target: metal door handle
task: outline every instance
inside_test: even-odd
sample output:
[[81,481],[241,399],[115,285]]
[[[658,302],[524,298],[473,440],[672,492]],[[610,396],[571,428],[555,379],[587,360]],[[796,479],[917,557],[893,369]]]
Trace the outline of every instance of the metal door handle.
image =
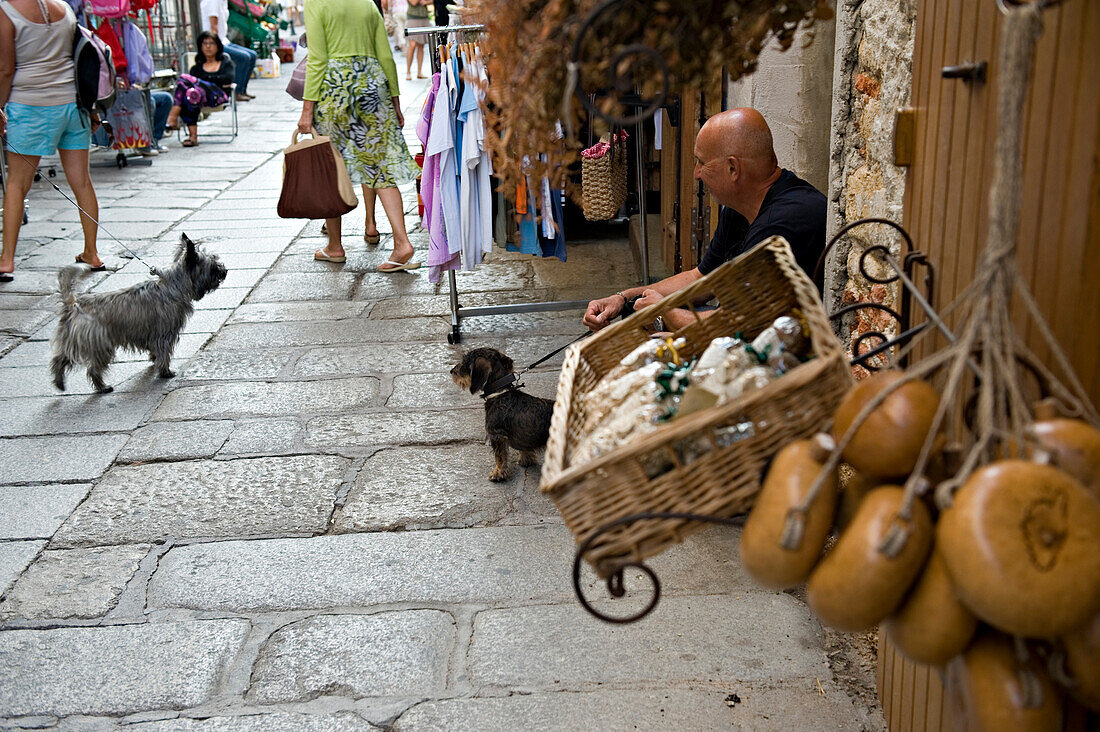
[[983,60],[978,62],[966,62],[956,65],[943,67],[941,73],[943,78],[948,79],[960,79],[982,83],[986,82],[987,62]]

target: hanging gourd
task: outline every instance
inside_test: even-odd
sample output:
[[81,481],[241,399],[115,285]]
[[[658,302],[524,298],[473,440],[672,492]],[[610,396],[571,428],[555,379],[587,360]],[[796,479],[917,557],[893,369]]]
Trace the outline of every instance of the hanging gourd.
[[1022,659],[1010,639],[998,633],[985,632],[968,649],[949,664],[946,671],[946,689],[958,719],[966,719],[966,729],[978,732],[1046,732],[1062,729],[1062,694],[1031,655]]
[[1075,419],[1051,418],[1035,422],[1029,430],[1030,434],[1041,447],[1049,451],[1056,466],[1074,477],[1100,500],[1100,431],[1092,427],[1084,421]]
[[810,440],[799,440],[788,445],[776,455],[742,532],[740,551],[743,564],[751,576],[763,585],[775,589],[788,589],[802,583],[818,561],[831,529],[837,503],[837,482],[834,470],[806,511],[803,533],[789,542],[783,541],[788,514],[802,504],[835,443],[828,435],[821,434]]
[[[865,417],[843,451],[843,458],[856,469],[867,476],[882,479],[898,478],[909,475],[915,465],[926,437],[930,430],[939,405],[939,394],[925,381],[913,380],[895,389]],[[856,383],[849,391],[837,409],[832,434],[838,440],[842,438],[865,408],[883,392],[904,378],[904,374],[895,370],[876,373]]]
[[863,501],[852,522],[810,576],[806,589],[810,606],[824,623],[840,630],[856,632],[870,628],[891,614],[899,605],[923,566],[931,544],[932,522],[928,509],[919,501],[913,501],[905,519],[906,491],[896,486],[883,486],[870,491]]
[[965,649],[974,635],[978,620],[958,599],[941,555],[933,548],[921,575],[897,612],[883,623],[883,629],[902,653],[918,663],[936,666],[942,666]]
[[1055,637],[1082,625],[1100,609],[1100,503],[1071,476],[1050,466],[1019,460],[1006,460],[990,464],[974,473],[954,496],[953,504],[941,513],[937,527],[937,543],[962,601],[982,620],[1009,634],[1028,637]]
[[1063,636],[1062,643],[1064,649],[1065,665],[1064,670],[1068,676],[1068,689],[1072,695],[1092,711],[1100,713],[1100,612],[1085,625]]

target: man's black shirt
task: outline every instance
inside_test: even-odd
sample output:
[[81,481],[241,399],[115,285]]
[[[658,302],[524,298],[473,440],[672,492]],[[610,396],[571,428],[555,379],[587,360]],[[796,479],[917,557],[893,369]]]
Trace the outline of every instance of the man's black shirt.
[[728,207],[721,207],[716,231],[698,266],[700,272],[706,275],[724,263],[744,253],[771,236],[778,235],[784,237],[789,243],[799,265],[812,279],[817,261],[825,246],[826,236],[826,197],[809,183],[801,179],[792,172],[784,169],[779,178],[768,190],[756,219],[749,225],[745,217]]

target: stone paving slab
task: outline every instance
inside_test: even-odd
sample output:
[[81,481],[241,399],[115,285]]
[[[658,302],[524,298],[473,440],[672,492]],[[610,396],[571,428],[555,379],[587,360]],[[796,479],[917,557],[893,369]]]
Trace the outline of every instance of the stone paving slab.
[[0,716],[92,714],[128,714],[146,710],[193,707],[213,696],[220,674],[239,649],[247,633],[248,623],[236,620],[208,621],[44,630],[16,630],[0,632],[0,667],[6,668],[7,683],[0,684]]
[[39,540],[37,541],[24,541],[0,542],[0,596],[4,595],[43,548],[47,542]]
[[[484,403],[479,395],[472,394],[455,383],[449,373],[449,366],[446,373],[401,374],[394,377],[392,392],[386,400],[386,406],[391,409],[449,409],[461,407],[483,407]],[[455,357],[452,366],[459,363],[461,357]],[[481,439],[485,436],[484,428],[481,429]],[[483,408],[478,411],[483,413]]]
[[449,370],[461,360],[461,349],[444,343],[378,344],[338,347],[314,348],[299,356],[292,373],[297,376],[358,373],[365,374],[395,373],[399,374]]
[[[350,319],[339,321],[296,321],[281,323],[234,324],[225,326],[211,342],[210,348],[244,349],[307,346],[335,346],[343,344],[424,341],[446,342],[445,337],[449,327],[444,319],[420,320],[409,322],[384,321],[365,319]],[[318,303],[318,308],[323,310],[326,303]]]
[[317,616],[279,629],[265,643],[253,668],[251,685],[246,697],[249,701],[263,703],[308,701],[328,694],[354,697],[422,696],[441,693],[445,687],[448,661],[456,636],[453,618],[448,613],[432,610],[389,612],[366,616],[348,615]]
[[52,545],[59,548],[162,541],[169,537],[181,538],[289,534],[314,534],[324,530],[349,462],[336,457],[300,456],[138,465],[113,468],[55,534]]
[[[487,476],[495,464],[491,451],[481,444],[427,448],[401,447],[379,452],[370,457],[359,474],[345,504],[335,515],[335,530],[341,533],[371,531],[387,531],[431,528],[483,526],[500,520],[508,514],[514,496],[507,483],[490,483]],[[513,475],[512,485],[520,479]]]
[[350,712],[302,713],[286,712],[264,713],[244,713],[239,716],[216,716],[199,719],[181,718],[128,724],[119,728],[131,732],[355,732],[360,731],[367,732],[380,729],[372,725],[357,714]]
[[0,606],[0,618],[49,619],[83,619],[103,617],[115,606],[122,591],[137,570],[141,559],[149,552],[150,544],[67,550],[46,550],[32,563],[7,594]]
[[267,380],[278,376],[292,359],[292,355],[283,351],[255,350],[240,351],[208,350],[193,358],[179,374],[184,381],[219,380]]
[[364,409],[378,404],[379,380],[370,376],[335,380],[291,383],[230,383],[179,388],[168,395],[153,415],[152,420],[195,419],[208,419],[238,416],[281,416],[302,413],[320,413]]
[[[26,398],[0,400],[0,434],[12,436],[91,433],[132,430],[142,423],[162,397],[163,393],[158,391],[127,392],[121,391],[105,395]],[[4,442],[0,440],[0,455],[2,455]],[[4,473],[0,480],[10,480]]]
[[18,335],[27,335],[35,330],[55,315],[54,310],[0,310],[0,330]]
[[271,418],[273,419],[239,420],[235,421],[235,425],[228,439],[218,452],[218,457],[259,454],[278,454],[304,451],[302,448],[305,432],[300,422],[295,419]]
[[484,316],[474,317],[462,321],[461,328],[464,336],[468,335],[472,340],[486,335],[496,337],[512,335],[517,336],[524,336],[536,333],[543,335],[558,335],[575,337],[582,334],[585,330],[581,322],[583,310],[564,311]]
[[689,730],[696,732],[781,729],[796,732],[816,732],[826,730],[860,731],[873,728],[865,711],[856,709],[849,699],[840,693],[821,695],[816,687],[800,689],[757,689],[741,683],[729,684],[730,689],[696,690],[662,688],[651,690],[618,689],[595,692],[568,692],[521,694],[498,698],[450,699],[424,702],[413,707],[397,719],[393,727],[394,732],[512,732],[516,730],[567,731],[587,729],[602,732]]
[[336,320],[364,318],[372,311],[372,304],[359,302],[334,302],[326,303],[322,306],[312,302],[294,302],[290,303],[280,303],[244,304],[237,308],[227,322],[231,324],[248,323],[270,323],[279,322]]
[[[167,552],[151,580],[148,607],[240,612],[282,611],[366,606],[389,603],[474,603],[514,605],[549,601],[574,603],[571,575],[575,543],[564,526],[547,524],[533,526],[438,530],[397,533],[355,534],[288,540],[235,541],[176,547]],[[745,575],[737,554],[737,532],[711,531],[699,535],[653,559],[651,566],[663,580],[663,593],[737,593],[740,602],[751,604],[770,593],[760,591]],[[606,597],[606,589],[587,569],[583,576],[590,597]],[[625,585],[644,600],[646,583],[639,573],[628,574]]]
[[[184,333],[216,333],[232,313],[232,309],[205,309],[195,311],[188,320],[183,330]],[[244,273],[255,272],[259,270],[240,270]],[[229,283],[228,276],[225,283]]]
[[236,307],[242,303],[251,291],[250,287],[237,288],[227,287],[220,287],[216,291],[207,295],[201,300],[194,303],[195,311],[231,309]]
[[248,299],[249,303],[266,302],[309,301],[336,300],[341,301],[350,299],[357,285],[357,276],[335,270],[330,272],[320,272],[275,274],[269,275],[254,289]]
[[[571,688],[600,683],[659,683],[674,679],[705,679],[713,683],[743,682],[776,684],[797,679],[831,678],[823,652],[816,654],[807,651],[822,646],[822,631],[805,606],[790,595],[758,592],[750,600],[744,596],[664,597],[654,614],[630,626],[609,625],[590,616],[577,604],[485,610],[476,616],[469,655],[469,676],[472,683],[550,689]],[[605,602],[598,606],[611,610]]]
[[126,435],[74,435],[62,437],[26,437],[0,440],[0,465],[2,469],[0,480],[9,483],[64,482],[93,480],[99,478],[111,464],[127,439]]
[[55,484],[46,486],[0,487],[0,539],[48,539],[77,505],[86,497],[91,488],[91,484]]
[[188,460],[212,457],[227,440],[234,427],[233,420],[202,420],[185,422],[157,423],[146,425],[133,432],[117,459],[122,463],[145,462],[149,461]]
[[[69,371],[65,380],[65,392],[60,391],[54,386],[52,375],[47,365],[30,367],[0,368],[0,398],[54,396],[65,394],[76,395],[91,395],[96,393],[86,375],[86,368],[79,364]],[[151,369],[147,356],[145,359],[112,364],[104,379],[118,391],[125,391],[141,387],[145,380],[140,377]]]
[[471,409],[452,412],[424,412],[376,413],[328,417],[317,417],[309,420],[306,425],[305,445],[316,449],[329,449],[402,445],[428,445],[470,441],[482,442],[486,439],[483,411]]
[[[439,294],[423,295],[409,295],[379,301],[370,317],[381,319],[429,317],[450,317],[449,290],[445,281]],[[545,289],[532,289],[528,287],[520,292],[460,292],[460,304],[467,308],[530,302],[539,302],[553,299],[552,291]]]
[[394,732],[515,732],[519,730],[538,730],[542,732],[586,730],[613,732],[688,730],[695,732],[724,732],[738,727],[738,717],[725,701],[727,694],[720,691],[662,690],[642,691],[620,689],[589,693],[566,692],[516,695],[499,698],[448,699],[417,704],[399,717],[393,725]]

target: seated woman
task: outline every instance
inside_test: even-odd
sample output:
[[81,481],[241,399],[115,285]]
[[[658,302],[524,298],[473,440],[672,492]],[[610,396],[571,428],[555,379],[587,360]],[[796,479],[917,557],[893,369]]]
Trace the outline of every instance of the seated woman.
[[217,35],[205,30],[198,36],[196,62],[187,74],[181,74],[175,90],[173,103],[166,125],[166,129],[178,129],[181,118],[188,129],[189,139],[183,142],[184,147],[197,146],[197,121],[203,107],[213,107],[228,103],[230,87],[234,80],[235,72],[233,61],[224,51],[223,44]]

